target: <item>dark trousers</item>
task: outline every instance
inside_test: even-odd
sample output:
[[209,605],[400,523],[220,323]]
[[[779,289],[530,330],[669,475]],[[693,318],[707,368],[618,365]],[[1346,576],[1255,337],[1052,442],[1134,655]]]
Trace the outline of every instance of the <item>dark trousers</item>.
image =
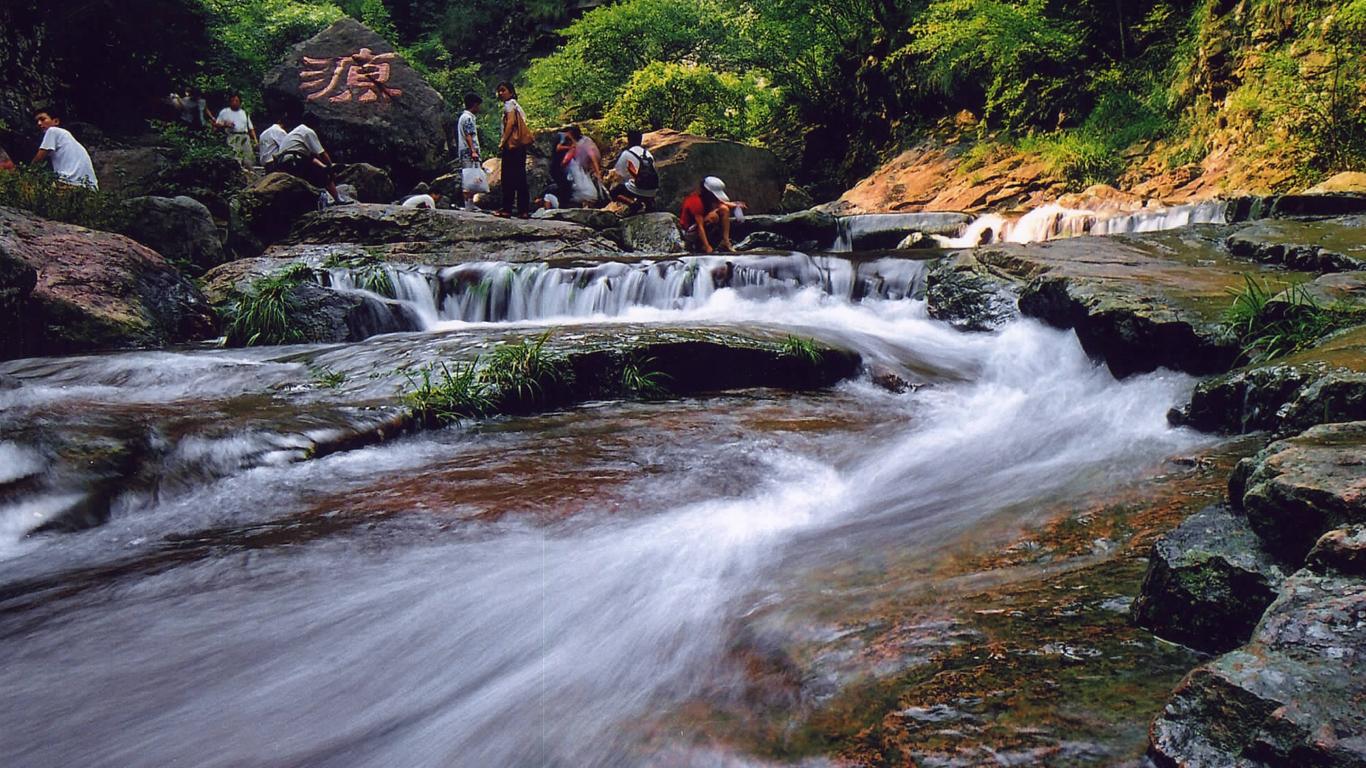
[[501,150],[502,210],[511,214],[514,204],[521,215],[529,214],[531,210],[528,180],[526,171],[527,149],[508,149]]

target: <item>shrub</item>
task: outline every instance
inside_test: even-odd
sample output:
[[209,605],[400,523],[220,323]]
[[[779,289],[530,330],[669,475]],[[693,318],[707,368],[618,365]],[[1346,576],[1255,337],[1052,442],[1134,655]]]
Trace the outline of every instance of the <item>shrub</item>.
[[526,411],[545,406],[554,400],[556,394],[555,387],[569,383],[573,376],[562,358],[549,355],[544,348],[549,331],[533,340],[523,339],[517,342],[500,344],[490,353],[485,367],[480,371],[479,379],[488,389],[489,395],[502,411]]
[[1305,349],[1334,331],[1366,321],[1366,314],[1333,306],[1325,307],[1318,304],[1302,285],[1293,285],[1284,291],[1284,299],[1273,301],[1280,293],[1250,275],[1244,275],[1245,285],[1240,289],[1229,291],[1233,299],[1223,318],[1224,334],[1239,344],[1243,363],[1256,365]]
[[43,218],[95,229],[118,232],[126,228],[128,221],[122,198],[112,193],[92,190],[61,183],[46,167],[24,164],[12,171],[0,172],[0,205],[21,209]]
[[495,411],[495,404],[489,394],[487,386],[480,380],[478,373],[478,358],[476,360],[451,367],[442,362],[436,367],[429,366],[408,377],[411,389],[405,396],[405,401],[421,417],[427,420],[440,423],[454,423],[463,418],[483,416]]
[[241,91],[249,107],[261,105],[260,86],[267,72],[280,61],[291,46],[312,36],[347,15],[337,4],[323,0],[300,2],[294,0],[201,0],[212,15],[211,38],[219,43],[203,69],[207,74],[200,82],[206,90],[222,93]]
[[771,119],[780,102],[779,94],[754,75],[740,76],[716,71],[704,65],[654,62],[634,74],[620,96],[604,115],[604,128],[618,133],[634,127],[657,129],[668,127],[702,135],[746,141],[754,140]]

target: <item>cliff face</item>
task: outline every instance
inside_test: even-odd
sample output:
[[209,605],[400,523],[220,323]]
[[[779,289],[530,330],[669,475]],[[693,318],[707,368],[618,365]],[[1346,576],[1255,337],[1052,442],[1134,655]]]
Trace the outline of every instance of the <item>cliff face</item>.
[[1366,59],[1366,0],[1337,5],[1309,0],[1206,0],[1195,7],[1187,33],[1166,66],[1169,127],[1161,136],[1109,151],[1099,172],[1085,165],[1094,162],[1068,147],[1081,130],[1031,137],[985,134],[975,116],[967,113],[945,120],[918,144],[887,161],[834,204],[839,212],[1022,209],[1053,201],[1099,182],[1119,188],[1138,200],[1156,200],[1169,204],[1224,195],[1283,193],[1303,189],[1335,173],[1366,168],[1366,76],[1359,63]]

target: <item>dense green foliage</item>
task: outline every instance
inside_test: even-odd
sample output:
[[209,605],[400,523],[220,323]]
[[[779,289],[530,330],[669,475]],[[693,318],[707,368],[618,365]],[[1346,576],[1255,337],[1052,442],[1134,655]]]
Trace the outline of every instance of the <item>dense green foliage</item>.
[[121,197],[107,192],[95,191],[59,182],[46,166],[20,165],[15,171],[0,172],[0,205],[29,211],[43,218],[106,231],[121,231],[129,221]]

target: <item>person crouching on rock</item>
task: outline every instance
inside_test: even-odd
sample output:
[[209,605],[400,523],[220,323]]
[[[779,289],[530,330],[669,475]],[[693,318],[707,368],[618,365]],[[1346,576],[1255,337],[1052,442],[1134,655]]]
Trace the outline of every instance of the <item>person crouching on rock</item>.
[[679,226],[690,249],[710,254],[718,249],[724,252],[735,252],[730,237],[731,219],[742,220],[745,203],[730,200],[726,193],[724,181],[714,176],[704,178],[698,189],[684,199],[679,218]]
[[276,170],[282,144],[287,136],[287,130],[282,125],[288,121],[287,115],[280,114],[279,120],[260,133],[259,141],[259,162],[267,174]]
[[433,192],[422,194],[415,194],[407,197],[400,206],[407,208],[415,208],[436,209],[439,205],[441,198],[440,193]]
[[60,116],[50,109],[35,112],[35,121],[38,129],[43,135],[40,146],[32,161],[35,165],[50,161],[58,181],[70,186],[83,187],[93,190],[98,190],[98,183],[90,156],[84,146],[68,131],[60,127]]
[[328,153],[323,147],[317,134],[307,123],[307,118],[302,118],[296,127],[289,131],[281,144],[277,165],[278,169],[302,179],[317,187],[324,187],[336,206],[354,203],[350,198],[343,197],[338,191],[335,182],[335,167]]
[[633,130],[627,132],[627,146],[617,158],[613,171],[619,182],[612,189],[610,195],[613,201],[626,204],[631,213],[653,210],[653,204],[658,192],[659,179],[653,156],[643,145],[643,137],[641,131]]

